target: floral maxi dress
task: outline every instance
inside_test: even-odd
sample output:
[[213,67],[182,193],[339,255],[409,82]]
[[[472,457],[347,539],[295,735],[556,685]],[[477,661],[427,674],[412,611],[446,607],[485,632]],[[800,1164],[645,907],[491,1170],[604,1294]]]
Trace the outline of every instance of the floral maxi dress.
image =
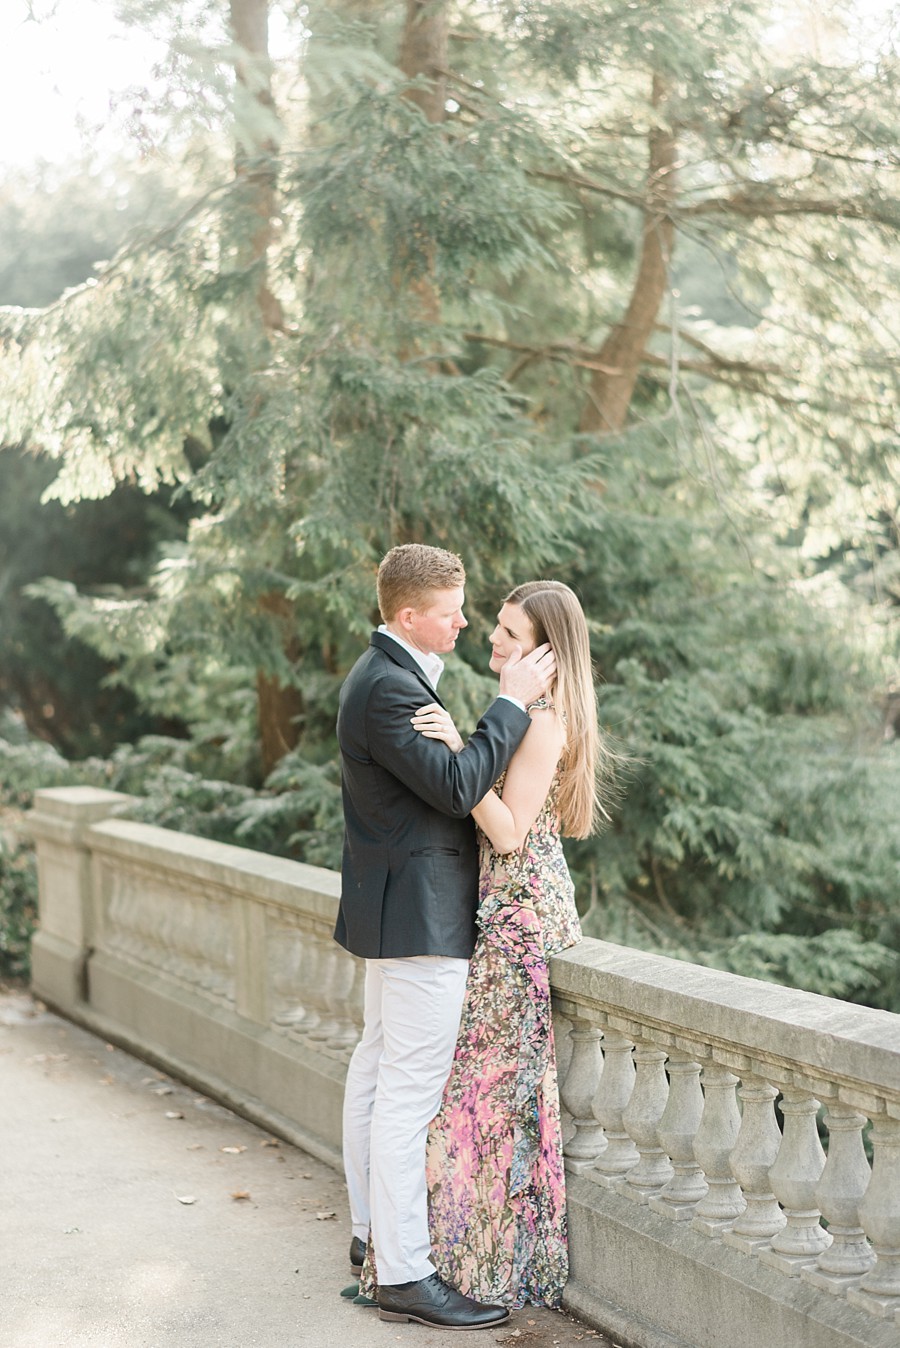
[[455,1057],[440,1110],[429,1131],[427,1161],[431,1239],[438,1272],[449,1285],[482,1302],[518,1308],[525,1304],[558,1306],[568,1274],[565,1190],[558,1090],[549,987],[548,957],[581,940],[572,882],[563,855],[557,818],[558,773],[521,853],[500,856],[481,833],[478,938],[470,967]]

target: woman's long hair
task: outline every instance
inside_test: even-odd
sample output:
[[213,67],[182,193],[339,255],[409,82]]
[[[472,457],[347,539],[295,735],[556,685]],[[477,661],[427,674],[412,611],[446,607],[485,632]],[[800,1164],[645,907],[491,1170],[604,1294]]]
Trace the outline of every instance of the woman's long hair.
[[559,807],[562,830],[567,836],[585,838],[596,828],[599,814],[608,817],[599,795],[598,780],[602,767],[610,768],[616,755],[605,749],[600,736],[588,631],[584,613],[574,592],[565,584],[550,579],[523,583],[507,595],[504,602],[518,605],[530,620],[537,646],[548,641],[555,652],[557,669],[553,700],[566,725],[566,738],[559,794]]

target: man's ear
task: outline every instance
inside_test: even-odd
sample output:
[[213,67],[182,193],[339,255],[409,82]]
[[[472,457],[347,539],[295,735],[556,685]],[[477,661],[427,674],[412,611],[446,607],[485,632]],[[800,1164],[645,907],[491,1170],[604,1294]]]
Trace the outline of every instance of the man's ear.
[[416,611],[412,606],[407,606],[397,611],[395,618],[395,622],[405,631],[409,631],[413,624],[413,618]]

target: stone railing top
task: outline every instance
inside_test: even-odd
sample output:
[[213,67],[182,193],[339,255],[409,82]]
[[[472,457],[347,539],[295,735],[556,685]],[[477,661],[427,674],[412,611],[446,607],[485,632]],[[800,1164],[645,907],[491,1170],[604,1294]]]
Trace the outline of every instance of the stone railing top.
[[304,863],[151,825],[120,819],[107,819],[91,827],[88,837],[92,851],[171,873],[182,880],[186,878],[261,902],[304,911],[309,915],[333,923],[340,892],[340,875],[336,872]]
[[552,960],[552,986],[558,999],[647,1027],[655,1037],[687,1040],[745,1058],[784,1066],[821,1082],[848,1082],[900,1100],[900,1015],[595,940],[588,939]]
[[43,815],[70,822],[86,823],[107,817],[128,807],[133,802],[134,797],[118,792],[86,786],[46,788],[35,791],[33,811],[27,817],[32,821],[35,815]]

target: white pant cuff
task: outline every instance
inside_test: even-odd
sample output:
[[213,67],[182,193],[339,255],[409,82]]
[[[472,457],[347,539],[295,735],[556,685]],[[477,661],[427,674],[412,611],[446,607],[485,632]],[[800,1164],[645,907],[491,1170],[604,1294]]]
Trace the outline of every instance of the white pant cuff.
[[405,1283],[420,1281],[430,1276],[436,1272],[434,1264],[429,1260],[418,1272],[392,1269],[384,1270],[378,1265],[378,1273],[379,1285],[394,1286]]

